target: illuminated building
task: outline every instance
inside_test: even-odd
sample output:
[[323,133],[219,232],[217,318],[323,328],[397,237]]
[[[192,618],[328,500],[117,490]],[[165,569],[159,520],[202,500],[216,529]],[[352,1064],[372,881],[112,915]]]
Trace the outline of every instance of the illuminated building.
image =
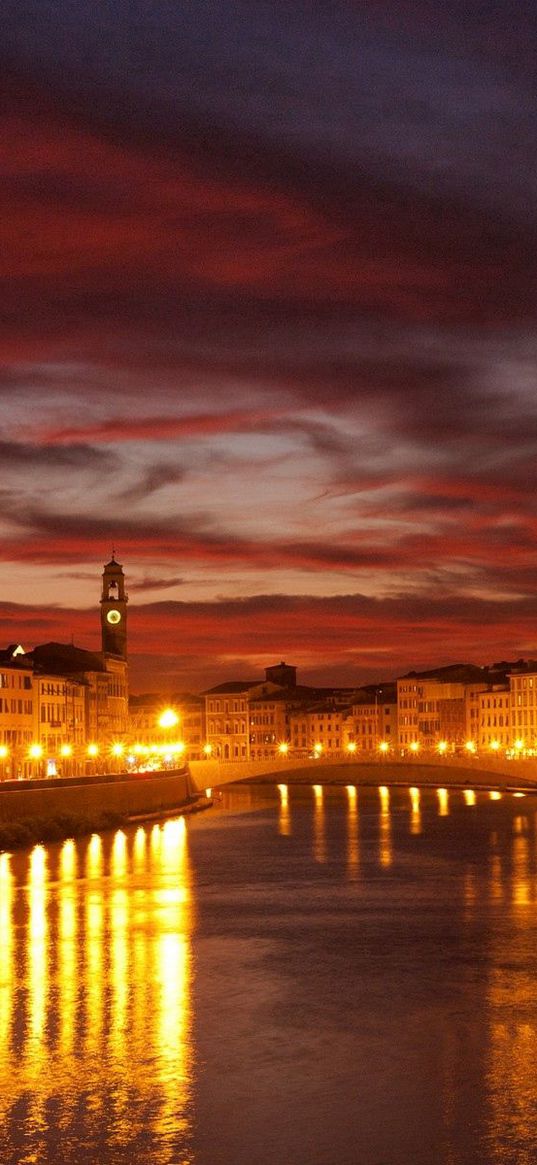
[[469,735],[469,739],[477,739],[480,748],[493,749],[493,751],[505,750],[511,746],[511,694],[508,688],[495,687],[486,691],[481,691],[478,696],[479,708],[479,729],[477,734]]
[[0,745],[2,752],[0,773],[4,778],[21,775],[28,770],[27,761],[28,751],[33,740],[34,724],[33,689],[33,677],[31,663],[20,645],[11,645],[0,653]]
[[39,645],[27,653],[21,645],[12,645],[0,654],[0,744],[3,776],[56,774],[67,767],[65,761],[80,763],[81,752],[89,740],[107,744],[126,734],[128,714],[128,682],[126,608],[127,600],[121,566],[113,559],[104,567],[101,606],[101,652],[91,652],[73,645],[51,642]]
[[537,664],[530,660],[528,664],[514,670],[509,674],[510,696],[510,747],[517,748],[517,742],[523,742],[523,750],[537,749]]
[[357,749],[369,752],[377,751],[383,742],[389,749],[397,747],[397,704],[395,686],[390,683],[372,690],[367,688],[358,693],[352,705],[349,732],[349,741],[355,744]]
[[293,748],[300,750],[304,749],[324,755],[332,755],[342,753],[345,743],[345,725],[349,711],[348,707],[337,708],[326,701],[322,701],[290,714],[291,741]]

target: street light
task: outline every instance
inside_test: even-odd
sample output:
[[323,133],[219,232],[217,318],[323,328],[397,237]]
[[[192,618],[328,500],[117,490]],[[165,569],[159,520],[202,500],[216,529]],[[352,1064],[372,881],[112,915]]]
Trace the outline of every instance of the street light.
[[159,717],[158,723],[159,727],[163,729],[173,728],[178,724],[179,718],[176,712],[171,708],[166,708]]
[[3,779],[8,779],[8,773],[7,773],[9,758],[9,748],[5,745],[0,745],[0,761],[4,762],[4,768]]
[[[72,744],[64,743],[60,749],[60,755],[64,763],[65,761],[65,771],[68,772],[71,767],[68,763],[72,757],[73,751]],[[64,766],[62,765],[61,771],[63,775]]]
[[39,776],[40,764],[43,754],[43,747],[37,742],[30,745],[28,752],[29,759],[32,763],[32,771],[31,775],[34,776],[34,763],[37,769],[37,774]]

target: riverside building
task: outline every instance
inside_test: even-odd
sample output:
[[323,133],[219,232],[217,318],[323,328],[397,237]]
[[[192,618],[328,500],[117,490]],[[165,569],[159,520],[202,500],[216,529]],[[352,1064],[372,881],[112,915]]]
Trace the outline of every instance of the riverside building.
[[0,773],[4,779],[21,777],[69,774],[76,764],[78,771],[89,765],[94,771],[100,757],[104,759],[115,742],[120,742],[126,733],[128,718],[127,597],[122,567],[113,557],[103,568],[100,612],[101,634],[101,651],[92,652],[67,644],[53,642],[39,645],[27,653],[21,645],[12,645],[0,652]]

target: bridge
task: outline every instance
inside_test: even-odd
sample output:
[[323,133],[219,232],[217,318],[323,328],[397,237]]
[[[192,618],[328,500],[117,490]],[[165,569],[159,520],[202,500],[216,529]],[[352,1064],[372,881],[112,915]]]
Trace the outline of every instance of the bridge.
[[505,757],[460,754],[454,757],[434,756],[376,757],[358,759],[354,756],[327,758],[296,758],[289,754],[283,757],[275,757],[252,761],[232,761],[206,760],[189,762],[189,770],[194,787],[199,790],[222,787],[228,784],[247,780],[266,783],[383,785],[467,787],[537,791],[537,757]]

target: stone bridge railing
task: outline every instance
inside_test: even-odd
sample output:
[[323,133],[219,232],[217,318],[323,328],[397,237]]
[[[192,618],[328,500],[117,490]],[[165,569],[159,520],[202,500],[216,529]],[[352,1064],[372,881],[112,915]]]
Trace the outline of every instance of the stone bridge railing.
[[316,759],[310,758],[295,758],[289,754],[284,757],[276,757],[253,761],[191,761],[189,765],[192,780],[197,789],[217,787],[242,780],[255,779],[285,783],[311,782],[345,784],[401,784],[418,786],[422,784],[476,786],[537,789],[537,758],[509,758],[495,756],[463,755],[448,758],[436,756],[377,757],[358,759],[354,756]]

